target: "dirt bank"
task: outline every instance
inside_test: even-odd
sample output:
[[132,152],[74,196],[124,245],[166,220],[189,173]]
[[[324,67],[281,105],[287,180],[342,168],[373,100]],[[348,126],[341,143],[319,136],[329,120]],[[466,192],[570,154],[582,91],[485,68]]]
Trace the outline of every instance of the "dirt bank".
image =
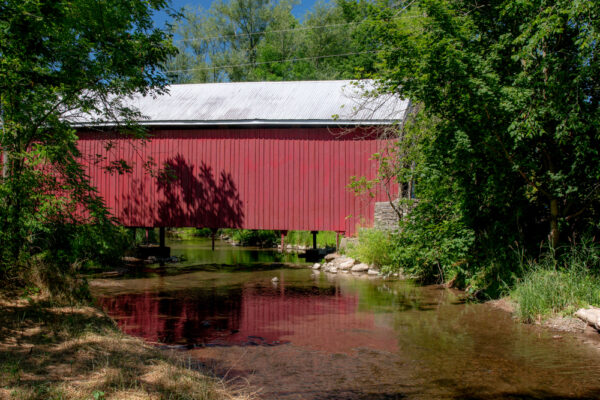
[[0,296],[0,399],[7,399],[90,399],[240,399],[250,397],[242,392],[242,388],[227,384],[216,378],[201,364],[185,359],[174,353],[168,353],[146,344],[142,340],[125,335],[118,330],[113,321],[95,307],[54,307],[39,301],[15,300]]
[[[574,316],[568,316],[554,315],[544,319],[540,318],[534,324],[543,329],[554,332],[554,338],[561,339],[564,333],[573,334],[576,338],[599,351],[600,351],[600,333],[593,328],[587,325],[587,323]],[[488,302],[493,307],[515,315],[517,305],[508,298],[502,298],[497,300],[493,300]]]

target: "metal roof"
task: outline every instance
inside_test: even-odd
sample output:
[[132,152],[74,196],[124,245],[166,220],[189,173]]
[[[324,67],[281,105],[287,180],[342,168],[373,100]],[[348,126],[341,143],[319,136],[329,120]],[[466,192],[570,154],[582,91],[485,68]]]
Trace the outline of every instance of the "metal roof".
[[[180,125],[184,126],[207,125],[372,125],[387,124],[403,121],[409,105],[408,101],[391,94],[379,95],[373,94],[374,85],[372,81],[337,80],[331,81],[240,82],[224,83],[186,84],[172,85],[168,87],[168,94],[154,97],[138,95],[122,100],[123,104],[139,110],[144,117],[139,123],[146,125]],[[114,125],[110,122],[100,123],[97,118],[81,116],[71,121],[76,125]]]

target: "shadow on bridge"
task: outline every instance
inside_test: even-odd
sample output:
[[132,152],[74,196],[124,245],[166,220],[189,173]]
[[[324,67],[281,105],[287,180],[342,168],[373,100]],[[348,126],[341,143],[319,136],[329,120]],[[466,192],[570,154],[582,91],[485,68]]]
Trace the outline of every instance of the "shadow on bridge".
[[238,228],[243,226],[244,218],[243,203],[231,174],[223,171],[217,174],[213,173],[213,168],[203,162],[197,167],[189,162],[179,153],[165,162],[164,168],[156,178],[159,191],[163,193],[162,199],[158,201],[157,220],[157,226],[186,226],[216,228]]

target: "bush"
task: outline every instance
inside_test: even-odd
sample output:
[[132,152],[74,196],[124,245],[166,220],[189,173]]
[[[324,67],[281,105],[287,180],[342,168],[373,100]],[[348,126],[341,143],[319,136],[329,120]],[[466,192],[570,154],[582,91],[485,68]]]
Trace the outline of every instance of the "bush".
[[374,229],[360,229],[358,233],[358,242],[355,244],[349,244],[346,252],[349,256],[368,264],[372,264],[379,268],[388,268],[392,262],[391,254],[392,248],[392,242],[390,238],[390,234],[386,232]]
[[416,276],[425,283],[436,282],[440,283],[457,278],[461,279],[460,286],[467,286],[471,274],[469,270],[474,240],[474,232],[466,226],[457,205],[441,201],[421,201],[401,223],[400,229],[393,237],[393,268],[403,270]]
[[531,322],[553,314],[570,314],[580,307],[593,306],[600,306],[600,246],[589,241],[585,241],[580,244],[554,251],[549,251],[538,261],[531,260],[522,262],[521,266],[525,272],[524,277],[518,281],[510,294],[517,304],[517,314],[520,319],[527,322]]
[[232,240],[239,243],[240,245],[245,246],[274,247],[279,241],[279,237],[275,231],[261,230],[228,229],[224,230],[221,232],[231,237]]

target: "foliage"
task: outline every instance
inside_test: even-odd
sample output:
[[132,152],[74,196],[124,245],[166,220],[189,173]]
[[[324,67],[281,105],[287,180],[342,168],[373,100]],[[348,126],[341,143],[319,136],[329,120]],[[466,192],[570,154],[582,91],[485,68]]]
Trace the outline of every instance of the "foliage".
[[[411,218],[404,222],[397,239],[395,258],[398,266],[409,266],[426,277],[456,279],[476,292],[499,293],[502,283],[518,273],[518,263],[506,250],[516,242],[527,254],[536,255],[542,242],[549,241],[555,248],[569,237],[578,237],[588,232],[598,233],[598,211],[600,207],[600,156],[597,150],[600,140],[599,129],[600,63],[597,56],[600,36],[600,3],[586,1],[508,0],[476,5],[469,1],[422,0],[399,3],[393,6],[371,3],[366,21],[362,25],[367,33],[364,37],[380,48],[377,76],[381,92],[394,93],[413,100],[418,118],[429,123],[409,146],[416,146],[417,155],[411,178],[415,180],[415,194],[419,201]],[[399,184],[402,180],[403,167],[398,170]]]
[[367,264],[372,264],[379,268],[389,269],[392,262],[390,255],[392,248],[392,241],[389,233],[375,229],[366,229],[364,228],[359,230],[357,243],[353,244],[349,244],[346,250],[347,255]]
[[291,1],[239,0],[215,0],[207,11],[200,8],[196,10],[188,9],[184,12],[185,19],[177,26],[177,33],[183,38],[177,43],[181,53],[171,59],[167,68],[172,79],[177,82],[212,82],[274,80],[341,79],[363,76],[374,70],[375,58],[373,48],[361,38],[365,33],[357,29],[366,9],[364,4],[355,3],[355,7],[346,6],[344,2],[317,3],[300,22],[290,12],[295,3]]
[[197,237],[211,237],[213,231],[209,228],[177,228],[179,229],[167,230],[167,235],[174,238],[185,240],[191,239]]
[[[20,1],[9,0],[0,3],[0,147],[3,153],[3,167],[0,185],[0,280],[16,283],[25,276],[33,262],[41,266],[56,264],[62,272],[72,271],[69,263],[81,263],[94,258],[101,262],[111,260],[120,246],[119,233],[79,162],[76,133],[71,124],[85,118],[100,123],[110,121],[118,123],[118,130],[140,137],[144,134],[133,122],[139,116],[137,112],[122,105],[121,98],[133,93],[150,95],[162,92],[167,78],[160,73],[161,65],[176,52],[165,33],[153,27],[152,14],[168,6],[164,0],[118,0],[103,2],[87,0],[63,1],[30,0]],[[120,173],[126,166],[116,165],[112,173]]]
[[570,246],[558,252],[549,251],[539,260],[522,260],[521,267],[526,272],[523,278],[518,280],[510,295],[518,304],[517,313],[520,319],[527,322],[532,322],[546,316],[557,313],[571,313],[581,307],[594,306],[600,306],[600,245],[584,239],[580,244]]
[[255,230],[233,229],[222,229],[222,233],[229,236],[233,241],[243,246],[274,247],[279,241],[279,237],[275,231],[265,230]]
[[[300,245],[312,248],[313,242],[313,234],[309,231],[289,231],[285,238],[286,244],[296,245]],[[336,247],[336,236],[335,232],[325,231],[319,231],[317,234],[317,248]]]

